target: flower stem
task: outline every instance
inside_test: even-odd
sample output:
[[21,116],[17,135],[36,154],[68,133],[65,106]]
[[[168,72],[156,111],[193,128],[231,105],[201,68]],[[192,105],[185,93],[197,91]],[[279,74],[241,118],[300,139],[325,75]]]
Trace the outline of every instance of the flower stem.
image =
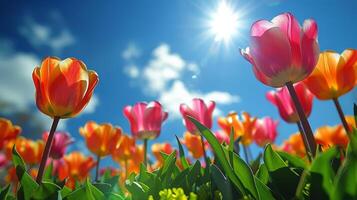
[[144,164],[146,168],[147,165],[147,151],[148,139],[144,139],[143,141],[144,145]]
[[350,133],[350,129],[344,115],[343,111],[339,102],[338,98],[333,98],[333,101],[337,110],[342,123],[346,131],[346,133]]
[[303,130],[304,130],[302,134],[303,134],[303,139],[308,141],[305,142],[308,144],[310,152],[314,158],[315,154],[316,156],[316,150],[317,146],[312,132],[311,127],[302,108],[301,104],[296,93],[292,83],[291,82],[287,82],[286,85],[292,99],[295,105],[296,110],[298,114]]
[[305,136],[304,131],[301,125],[300,121],[296,122],[296,123],[298,127],[298,131],[299,129],[300,134],[303,138],[304,147],[305,147],[306,153],[307,156],[309,161],[311,162],[312,161],[311,156],[309,152],[311,152],[311,149],[310,151],[309,146],[307,142],[307,138],[304,138]]
[[250,159],[249,158],[247,146],[246,146],[242,144],[245,157],[246,162],[249,166],[250,163]]
[[129,178],[128,177],[128,161],[126,158],[124,162],[125,168],[125,179]]
[[206,168],[207,167],[209,163],[208,164],[208,159],[205,148],[204,143],[204,138],[201,134],[201,142],[203,153],[204,159],[206,164]]
[[97,158],[96,171],[95,178],[95,182],[96,182],[100,181],[98,180],[99,178],[99,174],[100,162],[101,158],[98,154]]
[[53,121],[50,131],[49,136],[48,136],[44,151],[42,155],[42,157],[38,172],[37,179],[36,177],[36,182],[39,184],[41,184],[43,175],[47,160],[49,156],[51,147],[53,140],[54,134],[56,130],[58,123],[60,119],[59,117],[55,117],[54,116]]

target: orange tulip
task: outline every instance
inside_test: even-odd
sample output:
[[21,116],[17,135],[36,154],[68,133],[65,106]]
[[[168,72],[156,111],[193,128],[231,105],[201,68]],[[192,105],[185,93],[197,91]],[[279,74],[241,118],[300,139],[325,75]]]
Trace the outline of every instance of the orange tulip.
[[68,177],[66,185],[74,189],[75,181],[79,181],[82,182],[89,176],[90,170],[94,167],[96,163],[93,159],[92,157],[87,157],[82,154],[83,153],[77,152],[76,151],[64,156],[63,161],[64,159],[63,166],[59,167],[58,174],[59,180],[63,180]]
[[16,149],[19,154],[23,158],[24,162],[30,165],[38,164],[40,163],[44,147],[44,142],[41,140],[34,141],[34,140],[27,139],[23,137],[19,137],[14,140],[10,141],[6,146],[6,155],[8,159],[12,159],[12,149],[14,145],[16,145]]
[[106,123],[102,124],[98,124],[92,121],[90,121],[85,124],[85,126],[80,128],[79,131],[81,135],[85,138],[87,146],[91,152],[95,154],[100,157],[106,156],[112,153],[119,145],[119,141],[122,134],[122,132],[121,128],[115,127],[114,127],[110,124]]
[[75,58],[68,58],[62,61],[58,58],[54,57],[47,57],[42,62],[40,67],[36,67],[33,72],[33,79],[36,89],[36,103],[39,110],[50,117],[67,118],[73,117],[77,115],[82,111],[89,101],[98,82],[98,76],[96,72],[87,70],[86,65],[81,61]]
[[282,146],[279,148],[282,149],[282,150],[292,154],[299,155],[297,156],[303,157],[306,155],[306,151],[304,145],[301,135],[298,131],[297,133],[290,135],[290,137],[286,140],[284,141]]
[[170,154],[174,151],[170,143],[156,143],[154,144],[153,144],[151,148],[152,148],[153,155],[154,155],[157,161],[156,167],[161,167],[164,161],[163,156],[162,158],[161,152],[166,154]]
[[316,142],[321,145],[323,149],[326,149],[333,146],[339,146],[345,148],[347,147],[349,140],[347,135],[342,125],[338,125],[334,126],[325,126],[318,128],[315,132],[315,134]]
[[201,136],[192,134],[189,132],[185,132],[184,135],[182,143],[185,145],[192,156],[193,158],[198,159],[202,157],[204,153],[203,150],[201,140]]
[[238,117],[238,114],[235,112],[231,112],[233,113],[228,114],[226,118],[219,118],[218,121],[219,126],[225,131],[228,136],[230,136],[231,129],[233,126],[234,132],[234,140],[238,139],[239,136],[242,136],[241,140],[242,144],[246,146],[252,143],[253,141],[253,134],[255,127],[255,121],[258,120],[254,117],[251,117],[249,113],[245,112],[243,112],[241,116],[241,121]]
[[115,149],[112,153],[112,157],[115,161],[119,163],[123,161],[124,162],[131,159],[134,151],[135,151],[135,139],[129,136],[130,135],[123,134],[121,137],[118,148]]
[[6,143],[7,141],[15,139],[20,133],[21,131],[21,127],[14,125],[13,125],[11,121],[4,118],[0,118],[0,149],[2,149]]
[[321,53],[316,67],[312,73],[304,82],[310,91],[318,98],[322,100],[325,100],[337,98],[350,91],[353,89],[357,80],[355,73],[357,66],[357,50],[351,49],[347,49],[340,55],[333,51],[326,51]]
[[350,130],[352,130],[352,129],[357,127],[355,121],[355,117],[353,116],[345,116],[345,118],[349,127],[350,127]]

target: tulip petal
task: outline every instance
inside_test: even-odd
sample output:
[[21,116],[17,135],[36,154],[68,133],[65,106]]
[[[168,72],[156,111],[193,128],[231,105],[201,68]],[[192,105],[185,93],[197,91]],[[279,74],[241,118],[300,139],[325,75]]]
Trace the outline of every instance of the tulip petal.
[[286,13],[279,15],[272,19],[272,22],[282,30],[282,32],[286,34],[289,40],[291,49],[292,57],[292,65],[295,67],[301,67],[302,62],[301,60],[302,58],[300,46],[301,46],[301,39],[302,33],[301,28],[298,21],[296,19],[291,13]]
[[307,75],[309,75],[314,69],[317,63],[319,56],[319,46],[317,40],[317,25],[315,21],[310,19],[304,21],[303,28],[303,35],[301,43],[302,61],[302,66],[303,66],[305,70]]
[[[256,68],[267,76],[269,77],[273,77],[277,75],[285,70],[291,65],[292,56],[289,42],[287,36],[283,34],[279,27],[273,27],[263,33],[260,37],[254,36],[251,37],[251,55],[255,63]],[[271,50],[274,49],[274,51]]]

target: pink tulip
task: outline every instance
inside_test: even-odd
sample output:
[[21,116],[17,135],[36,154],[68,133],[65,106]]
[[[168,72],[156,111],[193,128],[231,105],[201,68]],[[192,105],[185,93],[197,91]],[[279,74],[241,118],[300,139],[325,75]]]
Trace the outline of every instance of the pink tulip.
[[7,165],[8,161],[8,160],[4,153],[0,153],[0,169],[1,169]]
[[[67,146],[73,142],[73,140],[69,134],[65,132],[55,132],[55,133],[51,147],[50,156],[50,157],[54,159],[58,159],[62,158],[65,153]],[[44,132],[42,136],[44,141],[46,142],[49,134],[48,132]]]
[[[280,116],[287,122],[290,123],[295,123],[299,121],[299,118],[293,101],[286,86],[283,87],[272,91],[271,91],[266,94],[267,99],[278,108]],[[294,88],[296,92],[303,109],[306,116],[307,117],[311,114],[313,98],[314,98],[313,94],[309,91],[303,83],[298,83],[294,85]]]
[[230,142],[230,139],[228,135],[222,130],[217,130],[219,131],[215,131],[214,134],[217,140],[222,144],[223,142],[227,144],[231,143]]
[[168,113],[163,111],[163,109],[160,103],[156,101],[153,101],[148,104],[144,102],[140,102],[136,104],[132,107],[133,106],[126,106],[123,111],[125,116],[129,121],[133,137],[140,139],[153,139],[159,136],[161,129],[162,123],[168,118]]
[[202,99],[196,98],[195,97],[192,101],[192,107],[189,107],[189,106],[185,104],[181,104],[180,107],[180,111],[184,119],[184,124],[189,132],[193,134],[199,134],[199,133],[194,124],[189,120],[188,116],[190,116],[194,118],[199,121],[199,122],[205,126],[210,129],[212,126],[212,114],[214,110],[215,106],[215,102],[211,101],[207,103],[207,106],[205,103]]
[[277,129],[278,121],[274,121],[272,118],[268,117],[263,117],[265,118],[259,119],[255,122],[255,129],[253,133],[253,138],[257,145],[262,146],[262,147],[268,143],[272,143],[275,141],[277,134]]
[[266,85],[274,87],[282,87],[288,82],[296,83],[306,78],[314,69],[318,59],[319,53],[319,47],[317,39],[317,25],[315,21],[311,19],[305,20],[301,28],[300,25],[296,18],[290,13],[285,13],[275,17],[270,21],[264,20],[260,20],[254,23],[251,28],[251,38],[250,47],[248,47],[244,50],[241,50],[241,55],[253,65],[253,70],[256,78]]

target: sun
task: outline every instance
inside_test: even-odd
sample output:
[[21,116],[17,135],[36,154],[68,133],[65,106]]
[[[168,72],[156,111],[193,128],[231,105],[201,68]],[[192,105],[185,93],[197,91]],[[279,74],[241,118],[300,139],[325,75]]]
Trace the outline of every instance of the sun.
[[237,12],[233,9],[231,5],[228,4],[225,0],[221,0],[218,5],[216,9],[217,10],[214,10],[210,16],[209,27],[211,34],[213,34],[214,38],[216,42],[223,42],[227,44],[231,41],[233,37],[237,34],[239,26],[239,16]]

